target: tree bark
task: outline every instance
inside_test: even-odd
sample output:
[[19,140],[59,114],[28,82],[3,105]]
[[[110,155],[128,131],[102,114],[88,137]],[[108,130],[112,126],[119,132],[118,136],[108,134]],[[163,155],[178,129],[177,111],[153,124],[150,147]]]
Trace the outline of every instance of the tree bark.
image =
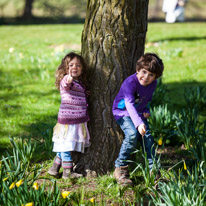
[[25,4],[24,11],[22,17],[26,19],[31,19],[33,17],[32,12],[32,8],[34,0],[25,0]]
[[148,0],[88,0],[87,9],[87,13],[84,28],[82,35],[82,54],[89,66],[88,70],[89,82],[91,94],[89,98],[89,110],[90,116],[89,129],[91,137],[91,145],[84,154],[78,156],[75,161],[77,161],[77,169],[86,169],[93,170],[100,174],[103,174],[112,169],[114,165],[114,162],[118,155],[123,137],[123,135],[116,123],[112,114],[112,107],[113,101],[120,88],[122,81],[129,75],[135,72],[135,65],[137,60],[144,52],[145,39],[147,27]]

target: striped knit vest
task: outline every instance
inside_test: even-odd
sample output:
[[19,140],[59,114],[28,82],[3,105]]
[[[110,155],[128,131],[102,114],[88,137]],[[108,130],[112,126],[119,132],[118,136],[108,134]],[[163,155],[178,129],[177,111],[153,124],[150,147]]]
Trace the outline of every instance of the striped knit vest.
[[89,121],[89,117],[87,107],[88,107],[87,102],[85,89],[81,83],[73,80],[72,84],[67,83],[67,79],[68,75],[65,75],[63,79],[61,80],[60,85],[61,103],[58,115],[58,123],[63,124],[77,124]]

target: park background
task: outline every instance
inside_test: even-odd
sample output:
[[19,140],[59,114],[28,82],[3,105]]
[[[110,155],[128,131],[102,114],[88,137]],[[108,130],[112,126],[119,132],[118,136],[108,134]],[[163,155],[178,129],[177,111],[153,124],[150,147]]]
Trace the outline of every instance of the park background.
[[[37,23],[59,23],[57,22],[64,23],[68,23],[83,22],[86,15],[86,11],[87,1],[85,0],[77,0],[79,1],[71,0],[58,0],[60,1],[52,0],[0,0],[0,24],[5,23],[9,24],[16,23],[32,23],[30,22]],[[187,21],[205,21],[206,17],[205,11],[206,7],[206,2],[203,0],[189,0],[186,5],[185,16]],[[149,5],[148,17],[150,21],[164,21],[164,17],[165,15],[162,11],[162,6],[163,0],[150,0]],[[32,3],[32,7],[26,11],[26,5],[30,5],[29,2]],[[33,17],[33,20],[30,19]],[[28,2],[27,4],[24,2]]]
[[[1,111],[0,128],[1,168],[0,185],[2,201],[8,201],[7,205],[20,204],[24,204],[35,199],[38,194],[43,205],[49,205],[47,201],[51,201],[53,205],[63,205],[67,199],[75,205],[82,204],[88,205],[92,204],[103,205],[132,205],[136,203],[147,205],[151,201],[156,205],[166,201],[166,205],[193,205],[205,205],[206,195],[204,188],[206,171],[205,166],[206,155],[205,134],[205,110],[206,97],[205,86],[206,78],[205,45],[206,41],[205,14],[205,1],[189,1],[186,10],[186,22],[182,23],[168,24],[164,23],[164,15],[161,11],[161,5],[151,1],[149,5],[149,20],[147,36],[145,46],[145,51],[156,52],[163,58],[165,66],[165,72],[157,94],[154,99],[156,104],[153,108],[153,114],[151,122],[156,142],[159,147],[158,151],[161,155],[162,171],[162,179],[158,182],[161,186],[161,193],[154,193],[154,179],[150,178],[140,150],[138,151],[137,168],[132,177],[136,186],[132,188],[122,188],[117,185],[111,173],[93,178],[82,178],[78,180],[70,180],[64,181],[60,179],[53,183],[55,179],[49,177],[46,172],[52,163],[51,141],[52,129],[55,124],[60,101],[60,96],[54,85],[54,73],[62,57],[69,51],[81,51],[81,37],[83,26],[85,10],[72,2],[68,6],[68,15],[64,16],[47,11],[43,17],[25,19],[20,17],[23,12],[23,1],[14,1],[14,5],[10,4],[1,11],[0,30],[0,81]],[[22,185],[13,189],[8,189],[13,183],[22,179],[25,181]],[[62,199],[60,195],[62,191],[71,191],[66,200]],[[33,191],[32,186],[36,181],[41,189]],[[32,14],[42,14],[39,9]],[[4,197],[5,189],[9,195]],[[57,7],[51,7],[54,11]],[[82,5],[86,6],[82,0]],[[160,194],[164,195],[160,199]]]

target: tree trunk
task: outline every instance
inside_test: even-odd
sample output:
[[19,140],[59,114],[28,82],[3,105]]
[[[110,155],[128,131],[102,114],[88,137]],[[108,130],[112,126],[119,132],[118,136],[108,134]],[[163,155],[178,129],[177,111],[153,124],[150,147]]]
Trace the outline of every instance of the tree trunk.
[[24,12],[22,16],[23,18],[27,19],[31,19],[33,17],[32,12],[32,8],[34,0],[25,0],[25,3]]
[[82,35],[82,54],[89,66],[88,70],[90,90],[91,94],[89,98],[89,110],[90,116],[89,129],[91,137],[91,145],[86,151],[86,152],[78,157],[77,169],[88,169],[93,170],[100,174],[105,173],[113,168],[114,162],[118,155],[123,137],[123,135],[118,126],[117,126],[112,114],[112,107],[113,101],[120,87],[123,80],[129,75],[135,72],[135,65],[137,60],[144,52],[145,39],[147,27],[148,0],[88,0],[87,13],[84,28]]

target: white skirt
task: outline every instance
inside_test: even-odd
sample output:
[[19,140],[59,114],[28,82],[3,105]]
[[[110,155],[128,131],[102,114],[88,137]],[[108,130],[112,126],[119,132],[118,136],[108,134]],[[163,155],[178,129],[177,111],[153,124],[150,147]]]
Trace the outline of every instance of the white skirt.
[[84,123],[76,124],[68,124],[64,125],[59,123],[56,124],[53,130],[53,135],[52,140],[54,144],[53,147],[53,152],[60,152],[75,151],[84,153],[84,151],[85,147],[89,147],[90,145],[90,141],[89,143],[90,137],[87,126],[87,122]]

